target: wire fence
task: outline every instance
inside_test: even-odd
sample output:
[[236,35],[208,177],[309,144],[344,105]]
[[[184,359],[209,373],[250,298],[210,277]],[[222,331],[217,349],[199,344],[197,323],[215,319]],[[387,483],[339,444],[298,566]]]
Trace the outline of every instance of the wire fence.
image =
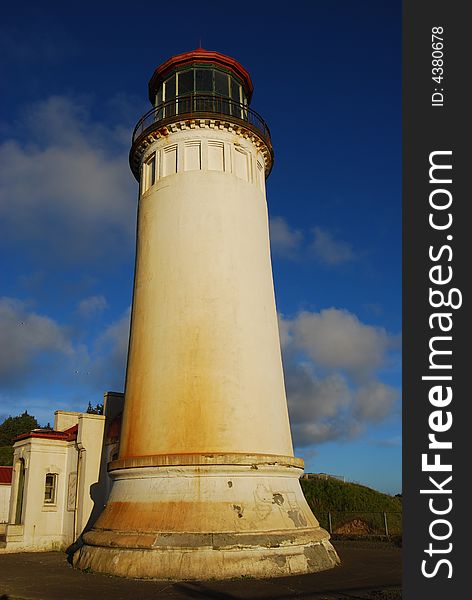
[[397,536],[402,534],[402,512],[369,512],[355,511],[351,512],[343,511],[329,511],[331,512],[321,513],[315,512],[321,526],[332,534],[343,536],[357,536],[361,537],[376,536]]

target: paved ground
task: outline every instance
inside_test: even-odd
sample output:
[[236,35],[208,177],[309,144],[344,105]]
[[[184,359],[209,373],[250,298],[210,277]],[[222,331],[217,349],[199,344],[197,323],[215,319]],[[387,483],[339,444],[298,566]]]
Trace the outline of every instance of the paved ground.
[[288,577],[267,580],[241,579],[222,582],[175,582],[130,580],[73,570],[67,562],[65,554],[56,552],[44,553],[0,554],[0,600],[213,600],[352,600],[356,599],[381,600],[401,600],[401,550],[385,543],[344,542],[334,542],[342,561],[342,565],[330,571],[311,575]]

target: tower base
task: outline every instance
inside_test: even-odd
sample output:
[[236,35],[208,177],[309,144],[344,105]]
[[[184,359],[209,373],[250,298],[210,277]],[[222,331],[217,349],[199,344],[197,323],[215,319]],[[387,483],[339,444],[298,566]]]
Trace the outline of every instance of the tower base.
[[126,547],[117,547],[117,540],[107,536],[88,536],[86,544],[74,555],[74,566],[84,570],[89,568],[94,571],[126,577],[180,580],[193,580],[224,579],[242,577],[267,578],[309,573],[331,569],[340,561],[324,530],[319,528],[302,533],[274,532],[267,534],[161,534],[159,542],[146,547],[130,540],[134,536],[127,535]]
[[147,457],[115,461],[111,474],[115,480],[108,504],[92,530],[83,535],[84,545],[74,554],[74,567],[127,577],[184,580],[199,580],[250,577],[264,578],[316,572],[332,568],[340,561],[329,540],[329,535],[319,524],[306,503],[298,479],[302,472],[299,460],[288,456],[234,455],[194,455]]

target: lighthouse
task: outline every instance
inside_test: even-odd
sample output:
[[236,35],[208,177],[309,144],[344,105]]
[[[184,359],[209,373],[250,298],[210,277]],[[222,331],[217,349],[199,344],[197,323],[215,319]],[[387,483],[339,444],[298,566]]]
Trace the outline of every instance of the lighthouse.
[[74,555],[74,564],[80,568],[123,576],[174,579],[221,579],[240,576],[271,577],[329,569],[339,562],[335,551],[306,502],[299,483],[304,461],[294,456],[286,401],[270,253],[265,181],[273,166],[273,151],[268,125],[250,106],[253,87],[249,73],[238,61],[221,53],[199,49],[172,57],[157,68],[149,81],[149,99],[154,107],[139,120],[132,137],[130,167],[139,184],[136,262],[124,408],[119,455],[108,467],[114,483],[108,503],[92,529],[83,535],[84,546]]

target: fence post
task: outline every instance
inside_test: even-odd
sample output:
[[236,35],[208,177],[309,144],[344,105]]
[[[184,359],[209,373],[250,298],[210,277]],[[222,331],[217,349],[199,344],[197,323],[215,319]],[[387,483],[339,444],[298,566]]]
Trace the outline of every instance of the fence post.
[[332,534],[332,525],[331,512],[328,512],[329,531],[330,534]]
[[389,536],[388,525],[387,517],[387,513],[385,512],[383,513],[384,517],[385,533],[387,537]]

